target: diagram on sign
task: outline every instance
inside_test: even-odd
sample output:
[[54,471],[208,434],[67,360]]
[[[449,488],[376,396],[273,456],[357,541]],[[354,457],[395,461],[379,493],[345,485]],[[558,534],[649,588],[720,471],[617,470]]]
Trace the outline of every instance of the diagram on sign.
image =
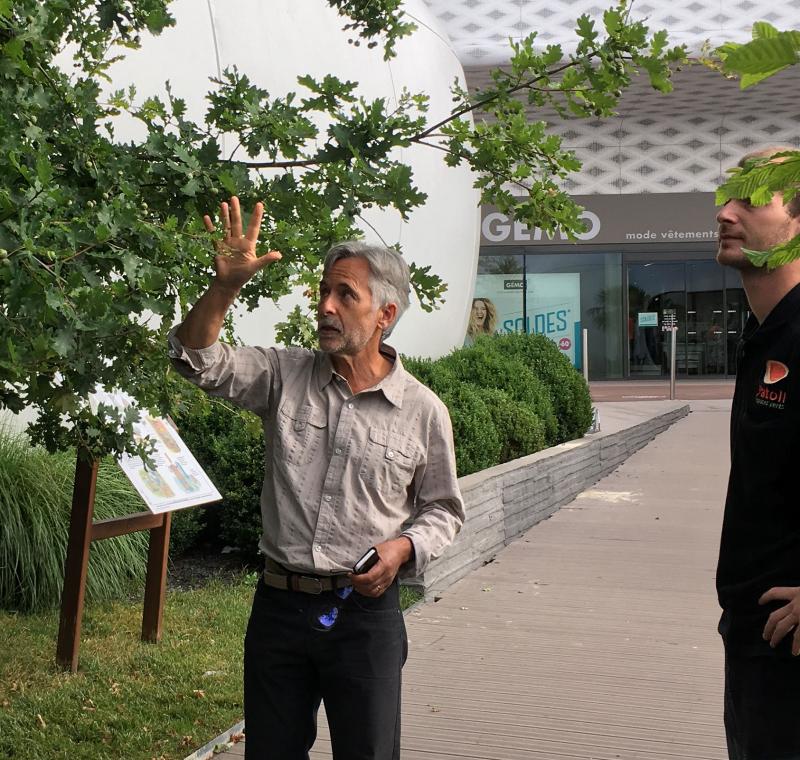
[[[147,464],[139,457],[123,454],[118,461],[120,466],[145,502],[150,512],[159,513],[221,500],[221,495],[168,420],[140,412],[139,421],[134,424],[134,437],[138,440],[150,439],[154,444],[151,466]],[[89,396],[94,413],[101,403],[123,411],[135,405],[135,401],[129,395],[122,392],[100,391]]]

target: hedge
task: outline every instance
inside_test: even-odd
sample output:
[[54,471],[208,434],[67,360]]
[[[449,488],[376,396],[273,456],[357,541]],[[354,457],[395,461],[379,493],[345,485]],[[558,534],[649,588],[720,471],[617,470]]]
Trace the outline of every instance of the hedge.
[[[462,476],[527,455],[567,440],[582,436],[591,424],[591,403],[586,383],[554,343],[542,336],[516,334],[481,338],[473,346],[456,350],[438,360],[402,357],[407,370],[435,392],[448,407],[453,425],[458,475]],[[264,471],[264,444],[260,420],[253,415],[196,391],[197,396],[176,419],[181,435],[223,495],[223,506],[202,511],[199,518],[204,524],[204,536],[214,536],[218,544],[238,547],[246,556],[255,557],[261,533],[260,494]]]

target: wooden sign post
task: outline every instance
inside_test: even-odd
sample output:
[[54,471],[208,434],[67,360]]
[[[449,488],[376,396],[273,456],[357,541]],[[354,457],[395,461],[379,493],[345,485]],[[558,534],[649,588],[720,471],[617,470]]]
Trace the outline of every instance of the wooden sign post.
[[93,518],[98,462],[85,460],[79,455],[77,461],[65,569],[56,657],[57,664],[75,673],[78,666],[81,625],[91,542],[142,530],[150,530],[141,639],[156,644],[161,639],[171,516],[170,511],[156,514],[145,512],[93,522]]

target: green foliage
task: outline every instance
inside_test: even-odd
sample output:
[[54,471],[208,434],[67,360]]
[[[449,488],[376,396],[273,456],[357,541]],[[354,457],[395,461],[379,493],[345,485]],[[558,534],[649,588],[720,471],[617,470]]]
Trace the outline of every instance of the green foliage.
[[499,462],[503,445],[489,409],[482,397],[481,391],[471,383],[458,383],[439,394],[450,413],[454,436],[457,471],[459,476],[470,474],[493,466]]
[[[493,86],[472,95],[456,87],[454,116],[427,129],[422,138],[439,130],[445,137],[450,163],[467,162],[477,174],[476,187],[482,190],[482,203],[496,205],[500,211],[551,234],[560,228],[572,237],[584,230],[578,217],[581,210],[557,184],[582,166],[573,152],[562,149],[560,136],[548,134],[546,122],[530,120],[525,107],[552,108],[563,118],[600,118],[613,115],[623,90],[629,86],[634,75],[642,73],[648,76],[653,87],[663,92],[671,91],[671,66],[686,60],[684,47],[668,48],[664,30],[650,36],[645,24],[629,20],[630,4],[623,0],[604,13],[602,33],[587,15],[578,18],[576,32],[579,41],[574,53],[567,56],[558,44],[536,50],[536,33],[513,43],[510,65],[492,72]],[[473,126],[459,117],[479,106],[491,119]]]
[[548,445],[543,421],[531,407],[513,399],[506,391],[488,387],[479,387],[479,395],[487,407],[501,443],[499,462],[507,462],[537,452]]
[[752,32],[753,38],[750,42],[742,44],[730,42],[726,43],[715,50],[716,61],[705,61],[728,75],[739,76],[741,89],[745,89],[797,63],[800,50],[800,31],[779,31],[769,23],[764,21],[754,23]]
[[[333,77],[298,77],[298,92],[276,98],[234,67],[213,82],[203,122],[190,121],[185,102],[169,89],[163,99],[123,89],[104,94],[100,86],[111,81],[110,64],[139,45],[141,34],[156,33],[173,23],[166,0],[20,0],[0,4],[0,407],[16,410],[28,405],[39,413],[30,435],[51,451],[75,446],[96,459],[109,452],[144,453],[132,436],[132,419],[109,411],[93,414],[86,399],[97,384],[130,393],[142,407],[168,413],[175,400],[165,352],[165,334],[174,315],[196,301],[211,277],[213,254],[199,217],[235,191],[247,209],[258,199],[266,204],[260,245],[283,252],[282,264],[265,269],[242,289],[241,301],[248,309],[300,287],[314,287],[323,253],[335,242],[358,236],[356,223],[367,207],[394,208],[405,218],[426,200],[397,148],[426,144],[441,152],[449,164],[471,166],[484,203],[492,203],[530,225],[579,233],[578,208],[555,184],[580,164],[540,122],[529,122],[523,105],[552,106],[568,117],[610,115],[634,72],[645,71],[656,89],[669,90],[670,66],[684,58],[682,49],[668,49],[663,32],[649,38],[646,27],[629,19],[626,1],[605,12],[601,31],[585,16],[578,21],[579,49],[569,57],[555,46],[538,53],[532,37],[515,44],[509,72],[496,74],[492,88],[474,96],[454,87],[454,112],[431,124],[426,95],[402,92],[396,104],[359,97],[356,84]],[[383,33],[387,57],[396,41],[411,30],[396,0],[330,0],[364,40]],[[413,287],[423,308],[434,308],[446,286],[430,268],[413,268]],[[300,310],[278,331],[285,342],[310,342],[309,312]],[[136,119],[146,135],[124,145],[114,140],[115,118],[122,113]],[[472,126],[464,117],[478,106],[489,113],[490,121]],[[57,56],[75,58],[69,75],[54,64]],[[222,135],[236,144],[231,154],[222,153]],[[520,201],[507,191],[509,181],[524,195]]]
[[193,403],[185,405],[175,418],[181,436],[223,496],[223,504],[212,506],[202,512],[203,533],[221,545],[235,546],[253,560],[256,556],[262,531],[260,505],[260,497],[264,474],[264,444],[261,423],[255,415],[238,409],[223,401],[206,397],[203,393],[193,388]]
[[555,439],[548,439],[550,445],[581,437],[591,425],[592,415],[591,401],[588,388],[582,375],[576,371],[569,360],[551,340],[541,335],[527,335],[520,333],[510,333],[481,340],[487,349],[515,359],[525,365],[546,387],[551,398],[558,427]]
[[[0,514],[3,520],[0,535],[0,609],[23,611],[40,610],[58,605],[62,591],[75,469],[75,454],[60,453],[52,456],[40,448],[31,447],[24,437],[0,428]],[[129,592],[132,584],[141,582],[144,576],[148,533],[139,532],[93,543],[90,554],[86,591],[87,599],[96,600],[119,598]],[[95,520],[143,511],[142,502],[114,461],[104,461],[100,467],[96,484]]]
[[[750,87],[797,63],[800,55],[800,31],[780,31],[766,21],[753,24],[752,41],[745,43],[728,42],[714,50],[711,56],[702,59],[703,63],[729,77],[739,77],[741,89]],[[716,202],[721,205],[732,199],[746,199],[755,206],[762,206],[770,202],[776,192],[782,193],[784,203],[791,201],[800,189],[800,151],[782,151],[773,155],[748,160],[743,167],[735,167],[728,170],[730,177],[717,189]],[[757,267],[766,266],[769,270],[800,259],[800,236],[766,251],[744,250],[750,262]]]
[[[370,49],[378,44],[374,37],[385,34],[384,59],[388,60],[395,56],[395,44],[397,40],[412,33],[417,27],[413,23],[404,21],[405,14],[401,9],[402,0],[382,0],[382,2],[371,2],[367,0],[331,0],[330,4],[342,14],[350,18],[350,22],[345,25],[344,29],[360,30],[358,36],[369,41],[367,45]],[[358,46],[360,40],[348,39],[351,44]]]
[[203,514],[204,510],[200,508],[187,508],[172,512],[171,518],[169,552],[170,558],[175,558],[185,553],[195,545],[204,525]]
[[544,382],[528,367],[515,357],[506,355],[488,348],[492,338],[475,345],[455,351],[441,360],[444,364],[460,381],[471,383],[481,388],[494,388],[502,390],[513,399],[522,403],[529,407],[543,423],[546,440],[554,442],[558,439],[558,425],[549,391]]
[[543,336],[518,334],[479,338],[473,346],[456,350],[439,360],[402,358],[407,370],[436,393],[448,407],[453,422],[458,474],[463,475],[524,456],[564,441],[582,437],[591,424],[591,402],[585,381],[553,343]]

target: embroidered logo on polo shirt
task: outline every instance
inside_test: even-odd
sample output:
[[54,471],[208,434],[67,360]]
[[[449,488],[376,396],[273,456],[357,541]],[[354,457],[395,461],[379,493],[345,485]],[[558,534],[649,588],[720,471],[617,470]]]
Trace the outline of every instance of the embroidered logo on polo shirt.
[[789,369],[784,363],[774,360],[768,360],[766,366],[765,374],[763,380],[764,383],[769,385],[774,384],[786,378],[789,373]]
[[759,384],[755,400],[756,404],[772,409],[781,410],[785,409],[787,399],[787,395],[786,391],[769,387],[779,382],[787,377],[789,373],[789,369],[784,363],[774,360],[768,360],[766,366],[763,382]]

